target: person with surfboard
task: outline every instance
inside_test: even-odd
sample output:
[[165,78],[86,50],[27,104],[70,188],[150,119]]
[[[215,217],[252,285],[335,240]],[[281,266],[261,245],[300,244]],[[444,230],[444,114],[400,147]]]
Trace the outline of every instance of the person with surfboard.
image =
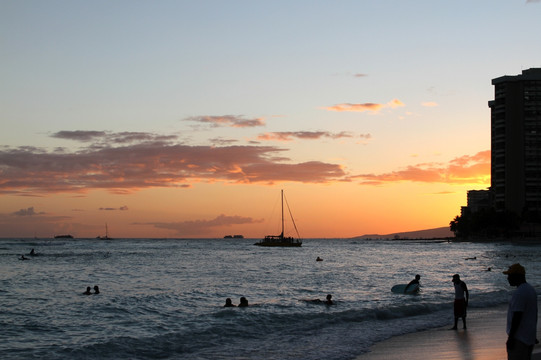
[[469,300],[469,292],[465,282],[461,280],[459,274],[453,274],[452,280],[455,289],[454,312],[454,325],[450,330],[457,330],[458,319],[462,317],[463,325],[463,329],[467,329],[466,322],[466,312]]
[[420,279],[421,277],[418,273],[413,280],[409,282],[407,286],[404,289],[404,293],[407,293],[414,290],[411,289],[413,289],[412,286],[416,286],[417,290],[419,288],[420,284]]

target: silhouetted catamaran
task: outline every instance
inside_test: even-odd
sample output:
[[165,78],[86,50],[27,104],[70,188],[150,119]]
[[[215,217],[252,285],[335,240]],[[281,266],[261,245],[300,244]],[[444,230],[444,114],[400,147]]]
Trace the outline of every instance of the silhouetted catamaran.
[[303,244],[299,234],[287,202],[286,203],[293,225],[297,234],[297,238],[284,236],[284,194],[282,189],[281,192],[281,235],[266,235],[263,239],[253,245],[272,247],[299,247]]

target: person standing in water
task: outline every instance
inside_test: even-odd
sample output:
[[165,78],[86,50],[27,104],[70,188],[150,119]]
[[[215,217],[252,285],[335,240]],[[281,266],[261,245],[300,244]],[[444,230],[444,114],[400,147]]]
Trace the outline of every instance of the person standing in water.
[[418,273],[413,280],[409,282],[407,286],[404,289],[404,293],[407,293],[409,288],[410,289],[411,289],[410,286],[417,285],[421,286],[420,285],[420,279],[421,277]]
[[462,317],[463,325],[463,329],[467,329],[466,322],[467,307],[469,300],[469,292],[465,282],[461,280],[459,274],[455,274],[452,279],[454,286],[455,290],[454,311],[454,326],[450,329],[455,330],[457,329],[458,319]]

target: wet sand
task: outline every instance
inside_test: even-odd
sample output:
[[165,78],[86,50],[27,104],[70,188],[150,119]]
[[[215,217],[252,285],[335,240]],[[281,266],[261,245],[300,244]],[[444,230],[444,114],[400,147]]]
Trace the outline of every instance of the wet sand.
[[[357,360],[377,360],[442,359],[449,360],[453,359],[468,360],[507,360],[505,345],[507,339],[506,328],[506,321],[507,305],[486,309],[469,308],[467,323],[468,330],[462,330],[462,322],[459,318],[459,330],[450,330],[453,324],[443,327],[395,337],[379,343],[372,347],[370,352],[357,357]],[[537,344],[534,348],[532,360],[541,360],[541,345]],[[541,327],[538,321],[538,338],[541,333]]]

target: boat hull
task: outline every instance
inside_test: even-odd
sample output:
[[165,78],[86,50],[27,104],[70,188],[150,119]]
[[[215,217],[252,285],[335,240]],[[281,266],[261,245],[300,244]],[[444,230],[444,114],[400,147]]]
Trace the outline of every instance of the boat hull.
[[302,243],[286,243],[268,242],[259,242],[254,244],[254,245],[268,247],[301,247],[302,245]]
[[275,236],[269,235],[260,241],[254,244],[258,246],[275,247],[298,247],[302,246],[302,242],[300,239],[296,239],[291,237]]

